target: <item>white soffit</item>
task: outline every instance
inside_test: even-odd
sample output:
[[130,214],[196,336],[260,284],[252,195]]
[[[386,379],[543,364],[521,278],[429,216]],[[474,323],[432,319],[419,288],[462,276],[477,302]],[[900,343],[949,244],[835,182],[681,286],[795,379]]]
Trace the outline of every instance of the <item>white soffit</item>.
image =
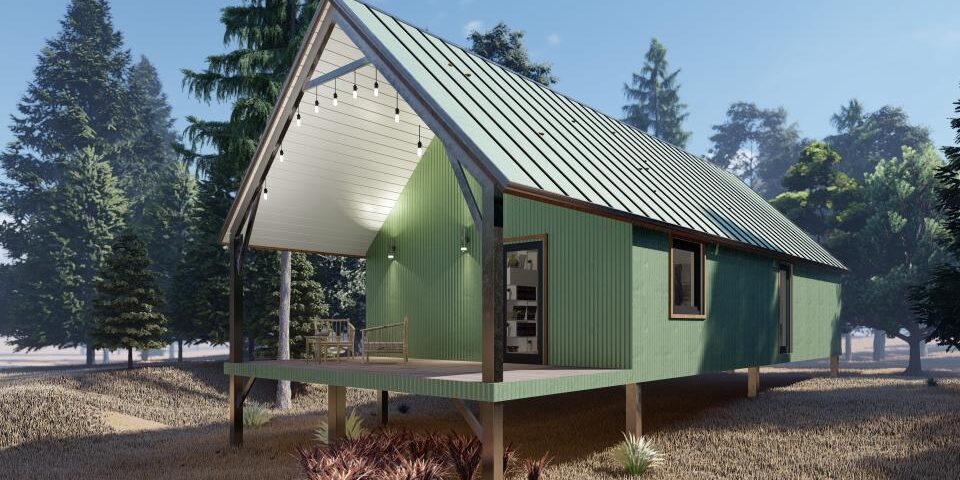
[[[425,150],[434,135],[371,63],[355,71],[359,98],[353,99],[354,73],[348,73],[336,79],[338,105],[333,107],[334,80],[304,92],[299,107],[301,126],[292,121],[281,141],[285,161],[275,158],[265,181],[267,196],[260,201],[249,244],[255,247],[363,256],[396,202],[419,160],[416,154],[418,134]],[[340,28],[334,27],[311,79],[365,57]],[[400,123],[395,123],[394,114],[399,99]],[[379,96],[372,95],[375,80],[379,85]],[[319,102],[319,111],[315,113],[315,102]]]

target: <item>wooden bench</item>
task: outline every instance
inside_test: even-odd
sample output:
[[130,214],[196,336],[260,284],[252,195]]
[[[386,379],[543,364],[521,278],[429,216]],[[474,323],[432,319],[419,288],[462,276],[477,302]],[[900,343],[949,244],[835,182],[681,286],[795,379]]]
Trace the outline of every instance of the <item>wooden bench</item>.
[[405,317],[402,322],[386,325],[361,329],[361,348],[365,363],[369,361],[370,354],[383,353],[402,354],[405,362],[408,362],[408,319]]

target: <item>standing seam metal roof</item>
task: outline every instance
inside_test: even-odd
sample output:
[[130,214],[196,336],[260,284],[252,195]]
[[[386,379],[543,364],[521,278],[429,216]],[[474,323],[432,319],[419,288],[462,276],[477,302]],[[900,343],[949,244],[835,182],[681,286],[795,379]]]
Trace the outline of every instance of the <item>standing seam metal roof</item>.
[[487,159],[512,183],[535,188],[667,224],[841,269],[845,266],[732,174],[705,160],[651,136],[508,69],[356,0],[338,0],[348,13],[381,42],[418,84],[473,141]]

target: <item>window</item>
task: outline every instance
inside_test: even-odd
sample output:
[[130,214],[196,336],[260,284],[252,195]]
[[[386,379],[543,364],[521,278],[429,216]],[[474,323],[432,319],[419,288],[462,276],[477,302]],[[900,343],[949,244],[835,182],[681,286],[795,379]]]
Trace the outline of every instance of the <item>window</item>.
[[704,318],[705,313],[704,302],[704,286],[703,277],[704,252],[702,244],[678,239],[672,239],[670,254],[670,314],[671,318]]
[[778,304],[778,341],[780,353],[789,353],[791,349],[792,323],[792,270],[790,265],[786,264],[780,264],[778,269],[777,280]]

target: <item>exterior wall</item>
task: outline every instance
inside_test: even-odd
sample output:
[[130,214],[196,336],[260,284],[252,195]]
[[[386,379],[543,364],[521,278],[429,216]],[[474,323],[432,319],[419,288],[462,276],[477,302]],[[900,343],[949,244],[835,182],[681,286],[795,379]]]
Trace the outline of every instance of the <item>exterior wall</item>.
[[[481,330],[481,294],[480,241],[440,141],[431,142],[398,202],[367,252],[367,325],[373,326],[396,322],[407,316],[410,321],[410,355],[415,358],[480,360]],[[508,195],[504,199],[504,238],[540,234],[547,234],[547,315],[546,324],[548,364],[556,365],[603,368],[630,368],[630,293],[632,228],[629,224]],[[465,228],[470,239],[466,254],[459,251],[460,235]],[[396,259],[388,261],[387,254],[391,244],[396,244]],[[475,181],[469,180],[475,192],[480,192]]]
[[645,381],[685,376],[752,366],[820,358],[835,354],[839,344],[838,322],[840,303],[839,274],[807,266],[795,265],[793,283],[793,353],[779,355],[777,343],[776,261],[770,258],[713,244],[706,245],[706,318],[702,320],[671,320],[668,315],[668,238],[666,234],[636,227],[633,240],[634,340],[633,364],[638,380]]

